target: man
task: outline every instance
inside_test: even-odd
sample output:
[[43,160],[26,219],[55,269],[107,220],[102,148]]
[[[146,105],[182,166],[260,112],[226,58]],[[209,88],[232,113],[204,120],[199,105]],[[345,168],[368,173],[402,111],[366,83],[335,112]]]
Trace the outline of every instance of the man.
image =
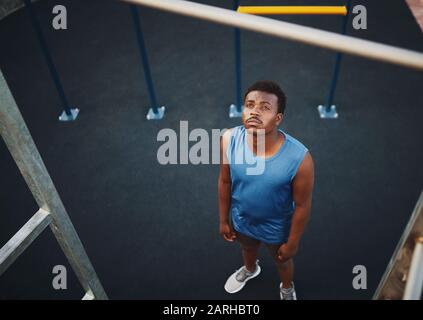
[[[269,81],[259,81],[251,86],[244,95],[243,125],[225,131],[221,140],[221,165],[218,183],[220,227],[220,232],[224,239],[231,242],[237,239],[240,243],[244,265],[229,277],[224,287],[229,294],[240,291],[249,280],[259,275],[261,270],[257,259],[259,246],[262,242],[268,249],[276,264],[280,278],[280,299],[285,300],[297,300],[293,279],[294,267],[293,258],[297,252],[302,235],[310,216],[314,178],[314,171],[312,158],[306,147],[297,140],[278,128],[284,117],[286,98],[284,93],[276,83]],[[246,158],[248,154],[255,159],[264,163],[264,170],[258,174],[247,174],[248,164],[238,161],[244,154]],[[264,146],[260,147],[260,141],[264,141]]]

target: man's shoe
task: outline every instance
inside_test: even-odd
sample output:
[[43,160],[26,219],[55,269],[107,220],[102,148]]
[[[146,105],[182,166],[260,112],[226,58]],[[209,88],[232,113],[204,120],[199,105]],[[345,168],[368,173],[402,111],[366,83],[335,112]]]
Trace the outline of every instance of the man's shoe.
[[284,284],[280,283],[280,299],[283,300],[297,300],[295,288],[293,282],[291,282],[291,287],[289,288],[283,288],[282,285]]
[[258,276],[260,274],[261,270],[257,259],[255,271],[253,272],[248,271],[245,266],[242,267],[233,273],[227,280],[224,287],[227,292],[232,294],[233,293],[239,292],[245,285],[247,281]]

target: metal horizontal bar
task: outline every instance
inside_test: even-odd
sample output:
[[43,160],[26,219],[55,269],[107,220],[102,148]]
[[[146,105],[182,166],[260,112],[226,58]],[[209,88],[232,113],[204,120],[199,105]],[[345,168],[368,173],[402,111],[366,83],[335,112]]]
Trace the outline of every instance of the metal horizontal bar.
[[183,0],[121,0],[132,3],[205,20],[225,25],[244,29],[303,43],[367,58],[386,62],[420,70],[423,70],[423,54],[418,52],[378,43],[353,37],[281,21],[265,17],[243,14],[230,10]]
[[4,273],[7,269],[21,254],[38,236],[51,222],[51,218],[50,213],[40,208],[32,217],[0,250],[0,275]]
[[404,292],[403,300],[419,300],[421,299],[423,284],[423,236],[417,240],[414,250],[409,271],[407,278],[407,283]]
[[250,14],[275,15],[304,15],[302,14],[309,15],[347,15],[347,10],[346,6],[239,6],[236,12]]

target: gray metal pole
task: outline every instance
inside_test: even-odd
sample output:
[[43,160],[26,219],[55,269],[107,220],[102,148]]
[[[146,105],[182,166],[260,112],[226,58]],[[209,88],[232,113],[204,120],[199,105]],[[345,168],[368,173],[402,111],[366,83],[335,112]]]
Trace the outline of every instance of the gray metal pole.
[[96,299],[107,299],[107,296],[100,282],[71,221],[53,183],[19,110],[0,69],[0,134],[3,138],[19,169],[40,208],[50,213],[52,221],[50,226],[58,242],[86,292],[92,291]]

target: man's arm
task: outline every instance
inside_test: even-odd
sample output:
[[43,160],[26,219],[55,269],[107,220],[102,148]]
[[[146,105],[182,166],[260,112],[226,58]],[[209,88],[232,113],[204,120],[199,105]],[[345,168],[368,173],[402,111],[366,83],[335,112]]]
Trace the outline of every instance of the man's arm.
[[293,180],[292,185],[293,199],[295,203],[295,209],[292,220],[290,234],[287,243],[282,245],[279,250],[279,258],[282,260],[287,260],[296,254],[299,244],[301,238],[308,221],[309,221],[312,201],[312,194],[314,182],[314,167],[312,158],[309,152],[307,152]]
[[234,241],[235,237],[235,233],[230,224],[229,218],[229,213],[231,202],[231,184],[230,169],[228,160],[226,155],[226,151],[228,146],[231,133],[231,131],[229,128],[223,135],[221,139],[220,148],[220,172],[218,182],[219,210],[219,215],[220,221],[219,228],[221,233],[225,240],[230,241]]

